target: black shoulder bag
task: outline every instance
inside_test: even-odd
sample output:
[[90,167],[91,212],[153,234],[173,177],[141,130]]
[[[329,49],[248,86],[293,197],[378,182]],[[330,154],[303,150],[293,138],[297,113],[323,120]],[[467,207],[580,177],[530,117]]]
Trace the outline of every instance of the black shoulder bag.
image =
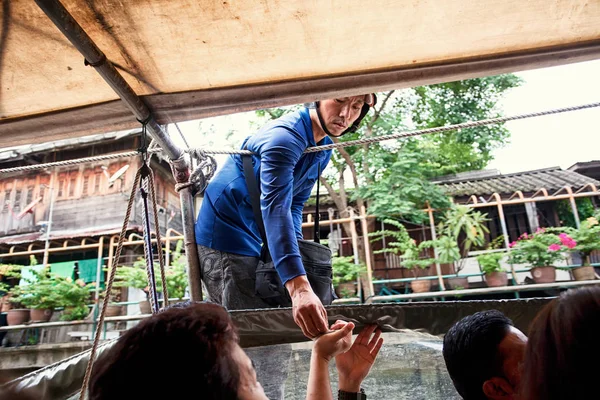
[[[283,285],[270,255],[267,238],[260,206],[260,189],[254,173],[251,155],[242,155],[243,165],[245,178],[255,219],[263,242],[259,264],[256,270],[256,282],[255,286],[256,294],[268,304],[277,307],[291,307],[292,303],[289,294]],[[320,244],[319,225],[319,190],[320,186],[317,177],[317,188],[316,211],[314,230],[314,242],[303,240],[298,240],[299,250],[308,280],[314,292],[324,305],[330,305],[334,298],[334,294],[332,282],[332,253],[328,247]],[[319,167],[319,176],[321,171]]]

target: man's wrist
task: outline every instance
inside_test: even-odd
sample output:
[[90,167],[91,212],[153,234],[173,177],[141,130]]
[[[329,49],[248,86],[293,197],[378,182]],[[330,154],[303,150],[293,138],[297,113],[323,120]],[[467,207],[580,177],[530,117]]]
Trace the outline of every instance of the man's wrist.
[[312,289],[306,275],[301,275],[289,280],[284,284],[289,293],[292,298],[298,293],[305,292],[311,292]]

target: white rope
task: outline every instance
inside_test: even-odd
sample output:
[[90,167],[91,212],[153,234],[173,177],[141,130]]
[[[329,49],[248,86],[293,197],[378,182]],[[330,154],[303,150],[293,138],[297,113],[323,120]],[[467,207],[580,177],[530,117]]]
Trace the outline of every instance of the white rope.
[[[359,145],[397,139],[429,134],[438,133],[460,129],[470,128],[487,125],[498,124],[510,121],[562,113],[598,107],[600,107],[600,102],[561,108],[531,113],[502,117],[488,119],[438,127],[419,130],[408,131],[395,134],[372,137],[351,141],[335,143],[334,144],[310,147],[305,150],[305,153],[309,153]],[[253,154],[249,151],[245,150],[208,150],[204,149],[205,154]]]
[[[25,172],[49,168],[77,165],[92,162],[134,157],[139,155],[139,151],[127,151],[129,152],[115,153],[111,154],[87,157],[76,159],[68,160],[32,165],[9,168],[4,169],[0,169],[0,174],[7,174],[15,172]],[[148,149],[148,154],[157,153],[162,151],[160,148]]]
[[[587,109],[600,107],[600,102],[596,102],[577,106],[561,108],[538,112],[522,114],[511,116],[495,118],[425,129],[402,132],[396,134],[379,136],[321,146],[309,147],[304,151],[308,153],[366,144],[429,134],[438,133],[460,129],[464,129],[487,125],[498,124],[511,121]],[[0,174],[7,174],[17,172],[25,172],[54,167],[58,167],[76,165],[84,163],[138,156],[138,151],[127,152],[96,156],[82,158],[41,164],[0,169]],[[191,154],[195,152],[201,152],[205,154],[218,155],[249,154],[254,154],[250,151],[246,150],[212,150],[191,148],[185,151]],[[161,150],[157,148],[147,150],[149,154],[160,152]]]

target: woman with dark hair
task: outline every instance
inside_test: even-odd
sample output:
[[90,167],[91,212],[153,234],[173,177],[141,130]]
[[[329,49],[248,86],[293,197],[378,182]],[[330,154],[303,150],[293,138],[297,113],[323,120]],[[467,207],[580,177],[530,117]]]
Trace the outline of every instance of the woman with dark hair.
[[532,323],[526,353],[522,381],[523,394],[522,398],[526,400],[582,399],[598,398],[598,391],[596,383],[597,372],[593,365],[600,357],[600,348],[597,343],[600,332],[600,287],[586,287],[569,290],[543,308]]
[[[239,345],[237,332],[227,311],[219,305],[207,303],[192,303],[182,307],[173,307],[144,320],[129,330],[94,364],[89,393],[89,400],[150,399],[256,400],[267,399],[250,359]],[[331,359],[343,353],[343,357],[337,359],[341,388],[358,392],[362,381],[369,371],[382,344],[379,331],[375,327],[365,328],[353,345],[351,338],[354,324],[338,321],[331,328],[330,332],[315,340],[307,400],[325,400],[331,398],[328,364]]]

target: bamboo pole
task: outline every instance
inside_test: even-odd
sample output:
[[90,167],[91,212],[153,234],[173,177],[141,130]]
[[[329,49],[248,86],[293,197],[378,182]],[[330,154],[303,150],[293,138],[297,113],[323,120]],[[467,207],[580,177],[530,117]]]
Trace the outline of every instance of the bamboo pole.
[[[497,207],[500,221],[506,250],[510,253],[509,236],[506,224],[505,217],[503,209],[503,202],[498,193],[494,193],[494,197],[496,198]],[[511,261],[510,265],[512,278],[515,284],[519,284],[515,270],[514,266]]]
[[[433,248],[434,252],[436,271],[438,277],[438,281],[441,292],[446,290],[444,282],[440,264],[438,258],[438,253],[435,245]],[[427,201],[427,210],[429,217],[430,226],[432,238],[433,241],[437,240],[437,236],[435,226],[435,222],[433,214],[433,210]]]
[[360,220],[363,233],[363,240],[364,244],[365,256],[367,268],[367,280],[368,288],[367,303],[370,302],[369,298],[375,294],[373,283],[372,272],[371,251],[370,244],[368,236],[368,230],[366,209],[363,204],[360,208]]

